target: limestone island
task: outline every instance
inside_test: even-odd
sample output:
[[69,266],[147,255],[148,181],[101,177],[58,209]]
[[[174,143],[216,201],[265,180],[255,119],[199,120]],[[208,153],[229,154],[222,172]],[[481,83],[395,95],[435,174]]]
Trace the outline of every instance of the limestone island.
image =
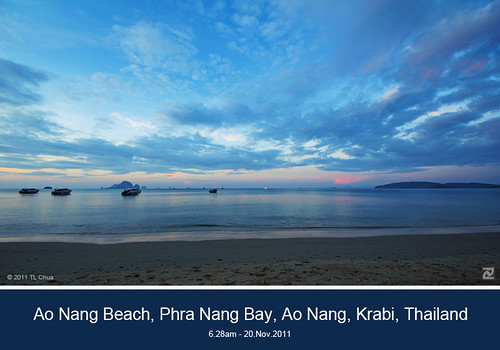
[[132,189],[130,188],[140,189],[140,185],[136,184],[134,186],[131,182],[127,181],[122,181],[121,183],[112,185],[112,186],[105,189],[109,189]]

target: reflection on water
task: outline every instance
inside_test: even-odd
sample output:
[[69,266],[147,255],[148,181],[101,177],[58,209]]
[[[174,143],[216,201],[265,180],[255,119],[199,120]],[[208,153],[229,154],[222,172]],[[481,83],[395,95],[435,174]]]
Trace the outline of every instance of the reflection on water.
[[452,190],[297,190],[274,189],[267,190],[245,189],[226,189],[216,194],[209,194],[207,190],[143,191],[139,196],[123,197],[120,191],[108,190],[74,190],[70,196],[52,196],[49,191],[41,191],[35,195],[21,195],[15,190],[0,190],[0,238],[25,239],[46,235],[66,237],[76,234],[93,236],[100,235],[147,237],[163,235],[170,239],[181,239],[193,235],[202,239],[241,237],[246,235],[263,237],[270,232],[279,233],[280,237],[291,237],[299,232],[339,234],[361,232],[376,234],[375,229],[387,229],[456,227],[500,225],[500,189]]

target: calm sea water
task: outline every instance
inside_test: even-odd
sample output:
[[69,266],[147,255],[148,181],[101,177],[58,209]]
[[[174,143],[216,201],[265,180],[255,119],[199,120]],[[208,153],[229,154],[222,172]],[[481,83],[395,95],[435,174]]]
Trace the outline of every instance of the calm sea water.
[[79,241],[101,243],[124,241],[168,240],[196,240],[238,238],[267,238],[341,236],[368,236],[372,235],[472,231],[500,231],[500,189],[392,190],[359,189],[355,190],[313,189],[225,189],[216,194],[209,194],[207,190],[146,190],[136,197],[122,197],[119,190],[74,190],[70,196],[52,196],[49,190],[41,190],[37,195],[22,195],[15,190],[0,190],[0,241]]

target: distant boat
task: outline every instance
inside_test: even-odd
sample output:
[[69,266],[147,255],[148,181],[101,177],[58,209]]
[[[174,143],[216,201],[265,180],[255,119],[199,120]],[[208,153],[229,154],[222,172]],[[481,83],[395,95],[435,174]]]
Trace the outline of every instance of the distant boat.
[[50,193],[53,195],[70,195],[72,190],[67,188],[60,188],[62,189],[56,188]]
[[42,189],[52,189],[52,187],[51,186],[47,186]]
[[217,193],[218,189],[214,188],[216,189],[209,189],[209,193]]
[[23,188],[18,192],[21,194],[35,194],[39,192],[39,190],[35,188]]
[[141,193],[141,190],[136,188],[132,188],[130,189],[126,189],[120,194],[123,196],[135,196]]
[[268,190],[268,187],[266,186],[265,185],[264,190]]

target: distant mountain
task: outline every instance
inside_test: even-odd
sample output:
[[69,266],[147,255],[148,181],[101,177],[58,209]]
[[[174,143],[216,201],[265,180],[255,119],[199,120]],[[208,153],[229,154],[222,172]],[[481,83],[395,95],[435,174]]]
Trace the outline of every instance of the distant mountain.
[[139,189],[140,187],[138,184],[134,185],[131,182],[127,181],[123,181],[119,184],[115,184],[110,187],[106,188],[109,189],[126,189],[135,188]]
[[436,188],[440,189],[453,188],[500,188],[500,185],[489,184],[479,183],[444,183],[444,184],[433,182],[419,182],[416,181],[412,182],[404,182],[392,183],[383,185],[375,186],[375,189],[427,189]]

